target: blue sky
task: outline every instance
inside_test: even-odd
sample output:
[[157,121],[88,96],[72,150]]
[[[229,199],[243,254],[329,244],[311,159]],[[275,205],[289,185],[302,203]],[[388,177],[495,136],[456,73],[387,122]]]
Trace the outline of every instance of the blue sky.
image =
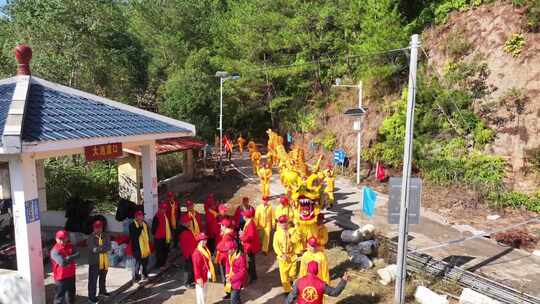
[[2,5],[6,4],[6,0],[0,0],[0,6],[4,6]]

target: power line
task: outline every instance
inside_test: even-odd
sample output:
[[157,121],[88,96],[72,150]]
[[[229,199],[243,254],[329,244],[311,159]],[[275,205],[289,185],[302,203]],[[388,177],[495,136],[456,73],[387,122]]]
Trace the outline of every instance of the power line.
[[244,73],[253,73],[263,71],[302,66],[310,65],[314,65],[328,62],[333,60],[342,59],[344,60],[356,58],[371,56],[387,54],[398,52],[410,49],[410,47],[406,47],[402,48],[392,49],[382,51],[366,53],[353,55],[337,56],[330,56],[325,59],[314,60],[305,62],[271,66],[258,69],[255,69],[244,71]]

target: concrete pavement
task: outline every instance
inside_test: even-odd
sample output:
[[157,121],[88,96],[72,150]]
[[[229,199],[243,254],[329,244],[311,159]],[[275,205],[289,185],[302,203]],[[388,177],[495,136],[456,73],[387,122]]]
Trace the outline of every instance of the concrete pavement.
[[[540,257],[519,249],[514,249],[500,245],[493,241],[485,238],[478,238],[461,243],[423,252],[449,263],[489,277],[518,290],[540,297]],[[330,230],[347,229],[355,229],[364,224],[374,224],[377,229],[389,238],[397,238],[398,232],[398,225],[391,225],[387,223],[387,209],[388,195],[378,192],[376,212],[374,218],[368,218],[362,214],[361,189],[363,185],[357,186],[343,176],[336,179],[335,205],[332,209],[325,212]],[[446,224],[444,217],[422,208],[420,225],[410,225],[409,248],[413,250],[423,248],[470,236],[474,233],[474,229],[470,227],[457,227]],[[250,161],[245,160],[237,160],[234,165],[241,170],[244,175],[254,182],[259,182],[252,174]],[[280,183],[278,174],[275,169],[270,186],[272,197],[283,194],[284,190]]]

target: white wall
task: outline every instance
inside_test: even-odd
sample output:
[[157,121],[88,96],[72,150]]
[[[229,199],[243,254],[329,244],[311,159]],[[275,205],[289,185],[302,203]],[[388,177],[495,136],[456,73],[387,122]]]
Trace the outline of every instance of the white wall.
[[[42,229],[46,230],[53,229],[61,229],[64,227],[66,220],[65,215],[65,211],[54,211],[46,211],[41,214],[41,223]],[[107,220],[108,228],[108,232],[123,233],[123,227],[121,222],[116,221],[114,215],[106,214],[108,215],[104,215]]]

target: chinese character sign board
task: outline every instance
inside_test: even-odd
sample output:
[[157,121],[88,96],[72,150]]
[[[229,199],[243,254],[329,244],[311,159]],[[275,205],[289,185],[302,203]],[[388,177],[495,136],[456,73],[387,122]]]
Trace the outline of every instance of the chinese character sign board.
[[334,163],[338,164],[343,166],[345,161],[345,157],[346,155],[344,150],[340,149],[334,151]]
[[34,200],[25,201],[25,208],[26,222],[27,224],[40,220],[39,202],[38,199],[32,199]]
[[109,144],[97,145],[85,147],[85,157],[87,161],[91,161],[104,160],[112,159],[120,157],[123,155],[122,148],[122,143],[111,143]]

